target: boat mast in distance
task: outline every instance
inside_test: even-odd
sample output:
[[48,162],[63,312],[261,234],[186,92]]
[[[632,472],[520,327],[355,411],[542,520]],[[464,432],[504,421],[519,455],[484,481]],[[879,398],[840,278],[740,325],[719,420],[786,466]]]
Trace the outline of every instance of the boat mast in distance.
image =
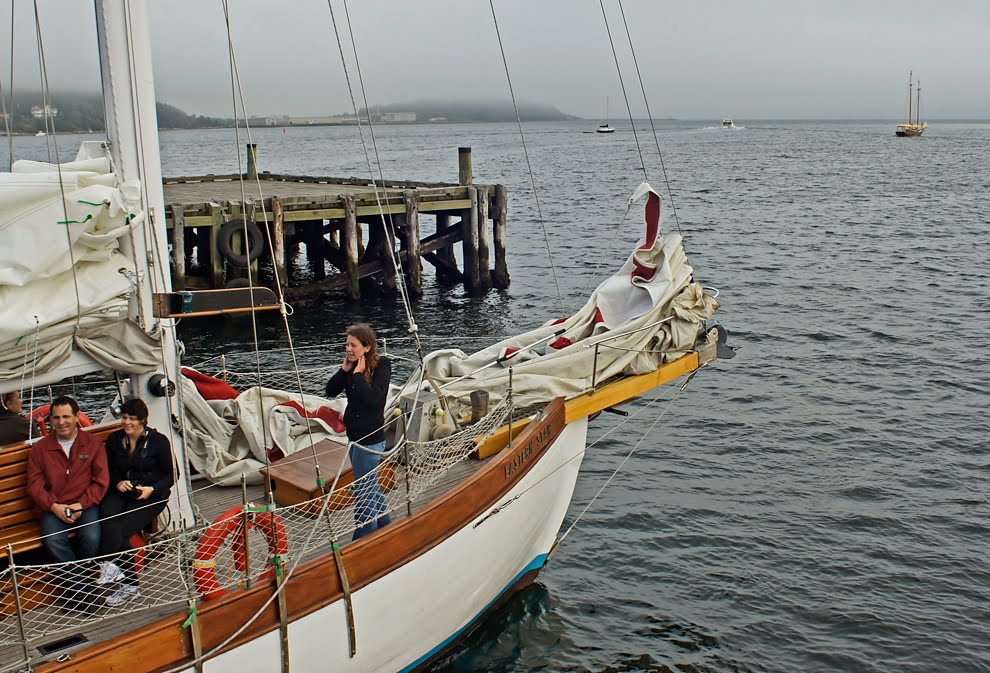
[[[913,70],[909,72],[908,95],[908,109],[906,122],[898,125],[895,131],[896,137],[914,137],[921,136],[924,131],[927,127],[927,122],[922,123],[920,116],[920,79],[917,88],[917,96],[916,101],[914,96],[913,77]],[[912,102],[917,103],[912,107]],[[916,117],[912,121],[912,115]]]

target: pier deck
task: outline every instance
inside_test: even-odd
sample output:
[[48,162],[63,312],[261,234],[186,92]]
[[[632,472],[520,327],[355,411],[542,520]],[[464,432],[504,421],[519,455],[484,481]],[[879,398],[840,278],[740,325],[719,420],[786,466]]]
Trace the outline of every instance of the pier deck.
[[[273,286],[275,272],[294,299],[318,294],[343,287],[353,299],[359,297],[363,286],[393,291],[397,286],[389,249],[399,255],[410,291],[416,295],[422,292],[422,259],[432,264],[440,277],[463,283],[471,291],[482,291],[491,286],[508,287],[509,276],[505,259],[507,194],[504,186],[472,183],[470,148],[460,148],[459,184],[391,181],[376,185],[367,179],[310,177],[255,172],[252,149],[247,174],[165,178],[166,223],[173,248],[171,263],[173,285],[177,290],[227,287],[245,276],[249,249],[253,280]],[[306,257],[314,273],[304,284],[297,283],[290,273],[301,244],[305,245]],[[435,231],[422,237],[420,218],[424,215],[434,218]],[[259,227],[249,232],[248,246],[243,242],[243,218]],[[460,267],[453,248],[458,243],[463,247]],[[257,257],[271,261],[258,273]],[[489,266],[494,252],[494,270]]]

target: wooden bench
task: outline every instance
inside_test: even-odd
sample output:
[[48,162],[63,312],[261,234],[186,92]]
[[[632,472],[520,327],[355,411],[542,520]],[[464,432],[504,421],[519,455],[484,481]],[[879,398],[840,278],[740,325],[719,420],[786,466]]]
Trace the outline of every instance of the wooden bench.
[[[33,501],[27,492],[27,464],[32,442],[21,442],[0,447],[0,559],[6,558],[9,544],[15,553],[28,551],[42,546],[39,517]],[[84,428],[80,431],[93,433],[105,440],[108,435],[121,427],[119,422],[109,424]]]

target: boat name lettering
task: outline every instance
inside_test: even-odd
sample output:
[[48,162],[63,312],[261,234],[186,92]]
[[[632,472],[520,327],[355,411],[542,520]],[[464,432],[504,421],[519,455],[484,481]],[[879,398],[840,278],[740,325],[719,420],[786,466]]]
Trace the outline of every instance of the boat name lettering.
[[551,425],[547,425],[541,429],[529,440],[524,448],[514,456],[512,460],[505,465],[505,479],[509,479],[530,457],[533,453],[536,447],[542,446],[553,436],[554,430]]

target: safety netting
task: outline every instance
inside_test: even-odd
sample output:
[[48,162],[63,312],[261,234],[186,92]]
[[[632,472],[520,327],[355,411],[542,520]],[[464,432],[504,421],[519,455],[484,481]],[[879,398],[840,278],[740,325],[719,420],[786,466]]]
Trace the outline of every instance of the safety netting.
[[[347,542],[356,529],[387,517],[403,517],[412,505],[417,505],[443,490],[434,488],[450,470],[470,456],[480,442],[506,423],[511,409],[505,401],[475,423],[446,438],[425,442],[402,442],[382,456],[378,467],[350,484],[348,472],[324,476],[323,494],[300,504],[280,508],[265,502],[243,504],[240,489],[223,489],[232,507],[207,526],[175,532],[127,553],[67,563],[11,565],[0,573],[4,601],[0,624],[0,645],[18,644],[80,629],[85,624],[171,605],[218,598],[224,593],[289,573],[299,561],[329,552],[329,544]],[[319,493],[318,479],[314,470],[313,489]],[[348,449],[337,445],[330,451],[343,451]]]

